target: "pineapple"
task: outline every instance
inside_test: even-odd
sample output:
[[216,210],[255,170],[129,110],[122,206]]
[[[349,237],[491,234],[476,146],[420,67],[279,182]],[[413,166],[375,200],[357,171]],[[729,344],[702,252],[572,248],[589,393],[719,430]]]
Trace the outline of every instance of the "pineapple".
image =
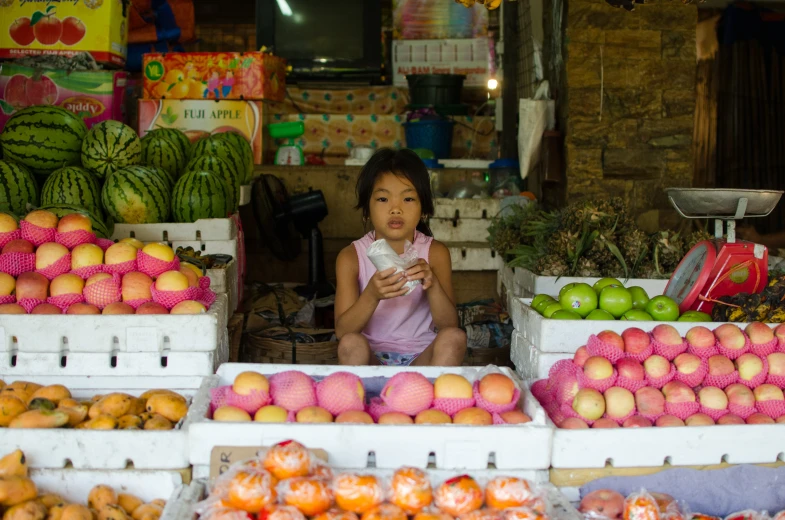
[[595,262],[583,256],[578,262],[577,268],[575,276],[582,277],[597,277],[601,276],[601,271]]
[[568,275],[570,269],[565,258],[553,255],[546,255],[541,258],[535,267],[534,272],[542,276],[556,276],[558,277]]
[[705,240],[712,240],[715,238],[713,234],[710,233],[705,230],[698,230],[693,232],[687,237],[686,242],[685,253],[693,248],[698,243]]
[[621,244],[621,250],[627,264],[631,268],[642,261],[649,256],[649,237],[639,229],[635,228],[627,231],[622,235]]
[[684,255],[684,241],[679,233],[671,231],[662,231],[654,236],[654,256],[655,266],[658,272],[664,275],[673,272],[678,265]]
[[579,233],[573,233],[568,230],[564,229],[551,236],[551,237],[548,241],[547,246],[548,254],[558,256],[566,261],[574,255],[579,237]]

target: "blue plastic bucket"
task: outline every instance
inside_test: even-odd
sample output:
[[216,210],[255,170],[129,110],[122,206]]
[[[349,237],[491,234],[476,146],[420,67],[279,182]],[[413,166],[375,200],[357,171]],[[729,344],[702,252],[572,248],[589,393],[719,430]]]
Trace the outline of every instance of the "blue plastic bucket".
[[407,147],[411,149],[420,148],[424,148],[433,151],[435,158],[438,159],[449,158],[451,154],[453,131],[453,122],[446,120],[423,120],[403,123]]

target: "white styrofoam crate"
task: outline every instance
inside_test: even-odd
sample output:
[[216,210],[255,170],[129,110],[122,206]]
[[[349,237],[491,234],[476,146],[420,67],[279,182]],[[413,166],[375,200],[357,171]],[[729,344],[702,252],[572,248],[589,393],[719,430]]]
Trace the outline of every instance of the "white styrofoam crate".
[[[585,283],[592,285],[601,278],[557,277],[539,276],[526,269],[518,268],[511,269],[505,265],[499,272],[498,284],[500,291],[502,285],[506,287],[506,293],[518,297],[530,298],[539,294],[545,294],[556,296],[562,287],[570,283]],[[638,286],[642,287],[650,297],[663,294],[669,280],[665,279],[621,279],[625,287]]]
[[512,332],[510,358],[514,365],[519,376],[525,380],[535,380],[547,378],[550,368],[558,361],[562,359],[572,359],[575,353],[561,352],[543,352],[526,339],[518,330]]
[[227,295],[220,294],[207,313],[196,315],[0,315],[0,372],[18,378],[23,374],[75,376],[94,376],[103,375],[126,376],[180,375],[191,376],[212,374],[217,366],[228,360]]
[[229,240],[197,241],[191,240],[180,240],[171,242],[170,246],[176,250],[179,247],[188,248],[186,247],[191,247],[196,251],[201,251],[202,255],[213,254],[225,254],[230,255],[234,258],[237,258],[237,239],[231,239]]
[[502,265],[502,258],[487,244],[456,244],[446,243],[451,256],[452,271],[497,271]]
[[442,219],[479,219],[492,220],[500,211],[501,207],[501,203],[499,199],[490,198],[474,199],[462,199],[434,198],[434,213],[433,218]]
[[206,274],[210,279],[210,289],[217,294],[224,293],[228,294],[228,303],[227,310],[230,315],[237,309],[238,303],[238,261],[234,258],[223,268],[215,268],[206,270]]
[[480,159],[439,159],[438,163],[446,168],[465,169],[474,169],[485,170],[489,168],[492,161]]
[[434,202],[435,213],[433,217],[429,219],[428,223],[433,233],[435,238],[443,242],[476,242],[483,243],[487,241],[488,235],[488,230],[493,218],[500,212],[500,201],[492,198],[478,199],[458,199],[436,198]]
[[[125,469],[130,461],[135,469],[180,469],[189,467],[187,425],[181,425],[177,429],[166,431],[138,430],[93,430],[56,428],[50,429],[0,429],[0,445],[3,452],[21,449],[25,454],[29,466],[33,468],[65,468],[69,461],[76,469]],[[200,376],[163,377],[125,376],[90,376],[72,377],[17,374],[0,369],[0,378],[6,382],[25,381],[46,385],[59,384],[65,385],[76,399],[89,399],[96,395],[114,392],[122,392],[137,396],[148,390],[162,388],[176,391],[192,401],[202,381]]]
[[237,237],[237,228],[235,222],[229,218],[218,218],[214,219],[200,219],[193,223],[130,224],[120,223],[115,224],[112,240],[119,240],[125,238],[132,237],[144,242],[155,242],[194,241],[230,240]]
[[[551,430],[545,426],[545,412],[527,390],[523,393],[522,408],[533,420],[528,424],[494,426],[434,425],[280,424],[238,423],[222,423],[207,419],[211,388],[230,384],[241,371],[252,370],[268,375],[288,370],[299,370],[316,377],[323,377],[337,371],[350,371],[364,378],[388,378],[400,372],[401,368],[380,366],[358,367],[291,365],[261,365],[228,363],[221,366],[215,376],[206,378],[189,412],[189,450],[195,478],[207,476],[212,448],[216,446],[244,446],[267,445],[287,439],[294,439],[310,447],[324,449],[328,454],[330,464],[339,467],[366,467],[370,452],[374,454],[376,467],[393,468],[405,465],[426,467],[430,455],[434,456],[436,467],[443,469],[486,469],[491,458],[498,469],[522,469],[543,470],[549,467]],[[473,381],[481,370],[477,367],[446,368],[442,367],[408,367],[407,370],[419,372],[429,378],[435,378],[444,372],[459,373]],[[523,386],[512,370],[502,368],[505,372]]]

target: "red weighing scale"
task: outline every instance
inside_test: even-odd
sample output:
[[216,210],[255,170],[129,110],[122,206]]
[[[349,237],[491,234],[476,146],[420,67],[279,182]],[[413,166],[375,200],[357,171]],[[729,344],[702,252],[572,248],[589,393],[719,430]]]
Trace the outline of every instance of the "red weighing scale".
[[[735,231],[736,220],[744,218],[764,217],[772,213],[784,191],[763,190],[678,188],[667,188],[666,192],[671,204],[682,217],[694,219],[701,218],[715,219],[715,239],[699,242],[685,256],[675,270],[665,290],[665,294],[679,304],[680,312],[695,310],[710,314],[717,297],[736,295],[741,292],[759,293],[766,287],[768,280],[768,252],[765,246],[746,241],[736,240]],[[727,239],[722,238],[727,233]]]

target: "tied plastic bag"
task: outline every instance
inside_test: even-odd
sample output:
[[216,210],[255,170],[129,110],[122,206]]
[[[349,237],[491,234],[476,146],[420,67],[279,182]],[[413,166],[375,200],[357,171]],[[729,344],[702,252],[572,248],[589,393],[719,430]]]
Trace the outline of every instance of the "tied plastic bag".
[[[410,242],[406,241],[403,255],[398,255],[386,241],[385,239],[379,239],[372,243],[368,248],[366,254],[378,271],[383,271],[392,268],[396,268],[396,274],[402,272],[416,264],[418,257],[418,252],[412,247]],[[420,280],[409,281],[404,285],[408,290],[406,295],[410,294],[420,282]]]

